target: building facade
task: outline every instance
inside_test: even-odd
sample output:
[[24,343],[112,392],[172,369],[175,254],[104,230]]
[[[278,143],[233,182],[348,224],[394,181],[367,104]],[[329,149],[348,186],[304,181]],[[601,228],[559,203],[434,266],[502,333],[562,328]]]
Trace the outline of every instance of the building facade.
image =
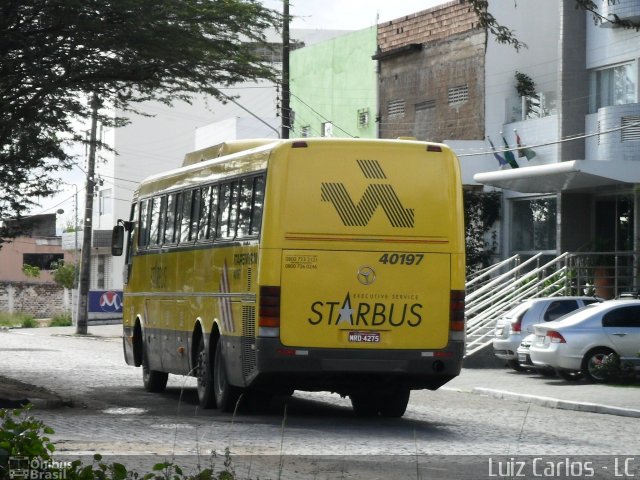
[[[503,253],[519,253],[525,256],[542,251],[552,256],[565,252],[611,252],[609,256],[599,255],[627,282],[620,288],[637,289],[636,255],[640,233],[637,211],[639,206],[637,187],[640,182],[640,110],[638,80],[638,62],[640,58],[640,32],[614,27],[609,23],[596,24],[590,14],[575,8],[575,1],[541,0],[535,4],[497,0],[489,3],[499,21],[515,29],[518,36],[530,47],[518,52],[489,40],[487,51],[487,135],[495,138],[503,135],[510,146],[517,146],[518,139],[537,155],[531,159],[518,156],[519,168],[505,168],[474,175],[478,182],[505,190]],[[613,6],[601,1],[602,13],[632,19],[638,14],[637,0],[621,0]],[[535,85],[535,94],[523,97],[517,96],[515,71],[527,74]]]
[[377,51],[373,58],[378,61],[379,129],[379,138],[415,137],[420,140],[441,142],[445,140],[476,140],[484,138],[484,70],[486,33],[479,26],[477,17],[469,5],[455,1],[378,25]]
[[376,138],[377,130],[375,118],[377,109],[375,63],[370,59],[376,47],[376,26],[342,35],[326,41],[291,51],[290,71],[291,107],[293,111],[293,122],[292,137],[343,137]]

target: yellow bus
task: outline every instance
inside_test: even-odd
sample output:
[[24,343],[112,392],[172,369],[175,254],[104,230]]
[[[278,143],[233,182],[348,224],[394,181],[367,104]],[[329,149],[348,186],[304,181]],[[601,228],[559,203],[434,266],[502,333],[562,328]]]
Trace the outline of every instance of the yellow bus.
[[237,141],[188,154],[183,167],[145,179],[134,193],[130,219],[114,228],[113,255],[126,254],[124,301],[124,354],[128,365],[142,366],[144,387],[158,393],[166,387],[168,373],[196,376],[200,406],[232,411],[243,397],[266,403],[274,394],[291,394],[295,390],[335,392],[349,397],[357,414],[402,417],[412,389],[437,389],[460,373],[464,347],[464,236],[461,185],[458,159],[446,145],[408,140],[383,140],[309,138],[289,140]]

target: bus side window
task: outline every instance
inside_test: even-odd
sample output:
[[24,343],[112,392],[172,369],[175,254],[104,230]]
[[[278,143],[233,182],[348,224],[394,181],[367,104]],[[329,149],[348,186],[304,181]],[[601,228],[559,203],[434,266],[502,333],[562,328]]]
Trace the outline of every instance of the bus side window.
[[179,239],[181,243],[188,242],[189,238],[190,229],[191,221],[191,215],[194,190],[183,193],[182,213],[180,235],[180,239]]
[[238,182],[229,182],[220,185],[220,208],[218,211],[218,227],[216,237],[222,240],[230,240],[235,236],[236,224],[238,217],[238,207],[237,202]]
[[190,216],[189,241],[193,241],[197,239],[198,233],[200,206],[202,199],[201,200],[202,193],[200,189],[196,189],[192,191],[192,198]]
[[201,189],[201,196],[199,214],[198,228],[197,239],[201,240],[209,238],[210,205],[211,203],[211,194],[212,186],[206,186]]
[[239,194],[238,226],[237,229],[237,237],[244,237],[250,235],[252,203],[253,199],[253,178],[245,178],[240,181]]
[[138,243],[139,247],[144,248],[148,245],[149,225],[149,218],[148,213],[150,200],[144,200],[140,202],[141,206],[140,211],[140,226],[139,230]]
[[176,205],[176,194],[170,194],[167,199],[166,216],[164,234],[164,239],[163,243],[168,244],[175,243],[175,223],[177,218]]
[[209,228],[206,235],[206,239],[213,239],[216,235],[219,201],[219,192],[220,188],[219,185],[213,185],[211,192],[210,217],[209,222]]
[[265,179],[264,175],[262,175],[254,178],[254,189],[253,202],[251,216],[251,220],[250,235],[259,235],[261,229],[263,209],[265,189]]
[[160,205],[161,201],[160,197],[156,197],[151,200],[149,216],[150,218],[149,237],[148,246],[155,246],[158,244],[159,236],[160,210]]
[[165,227],[167,219],[167,196],[165,195],[161,197],[159,213],[158,236],[158,245],[162,245],[164,242],[164,235]]

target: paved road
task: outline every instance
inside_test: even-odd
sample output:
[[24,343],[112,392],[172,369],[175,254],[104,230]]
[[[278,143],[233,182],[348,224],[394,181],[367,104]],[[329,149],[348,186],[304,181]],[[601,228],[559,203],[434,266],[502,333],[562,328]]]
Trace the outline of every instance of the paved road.
[[[123,361],[118,327],[93,327],[104,336],[79,338],[45,330],[0,332],[0,374],[52,390],[75,401],[75,407],[37,411],[38,416],[55,429],[54,439],[59,453],[74,456],[96,452],[117,455],[140,455],[136,459],[154,458],[231,450],[236,465],[244,472],[242,478],[252,478],[251,467],[272,472],[271,478],[386,478],[391,474],[404,478],[398,471],[416,477],[417,472],[437,471],[454,456],[457,467],[468,465],[469,478],[485,478],[490,458],[519,458],[524,455],[557,455],[580,459],[585,455],[637,456],[640,466],[640,418],[556,409],[509,399],[499,399],[474,389],[520,388],[528,393],[574,391],[575,400],[592,401],[587,394],[592,387],[584,384],[572,385],[531,375],[517,375],[505,370],[479,371],[467,370],[456,380],[437,392],[413,392],[406,416],[401,419],[361,419],[354,416],[348,400],[328,393],[297,393],[292,399],[277,399],[263,412],[236,416],[198,409],[193,380],[172,376],[165,394],[149,394],[142,390],[139,369],[126,366]],[[638,389],[598,386],[617,392],[632,392],[629,398],[637,398]]]

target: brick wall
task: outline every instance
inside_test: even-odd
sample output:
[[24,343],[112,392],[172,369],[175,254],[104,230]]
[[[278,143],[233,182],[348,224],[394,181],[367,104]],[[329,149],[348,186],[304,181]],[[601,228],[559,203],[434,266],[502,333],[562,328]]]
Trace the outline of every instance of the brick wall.
[[32,315],[35,318],[50,318],[58,314],[64,313],[69,310],[70,301],[64,288],[52,283],[7,282],[0,282],[0,311],[11,313],[24,313]]
[[478,19],[470,5],[455,0],[448,3],[387,22],[378,25],[378,48],[383,52],[414,43],[430,43],[446,39],[452,36],[471,31],[478,28]]
[[420,140],[441,142],[447,140],[476,140],[484,138],[484,66],[486,39],[485,30],[478,27],[478,19],[469,5],[454,1],[432,9],[426,10],[379,25],[378,35],[379,85],[379,104],[378,121],[380,138],[414,137]]

